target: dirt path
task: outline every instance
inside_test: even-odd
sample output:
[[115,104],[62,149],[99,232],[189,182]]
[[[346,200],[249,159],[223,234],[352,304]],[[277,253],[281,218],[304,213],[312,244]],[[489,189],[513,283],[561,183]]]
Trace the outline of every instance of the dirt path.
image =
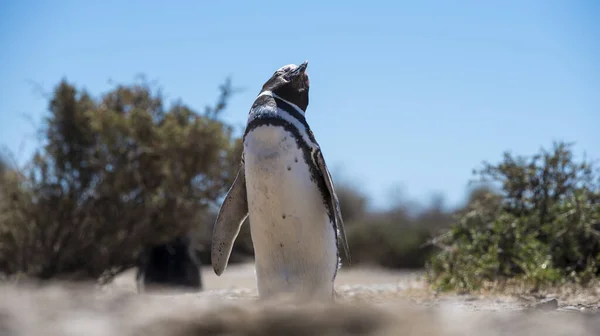
[[[390,270],[379,268],[362,268],[341,269],[336,279],[336,291],[341,295],[340,302],[363,302],[383,304],[390,303],[407,303],[426,307],[437,306],[447,306],[457,309],[472,311],[486,310],[495,311],[517,311],[534,307],[561,311],[596,312],[599,306],[600,296],[596,295],[592,296],[588,293],[577,295],[561,293],[549,293],[536,297],[520,295],[488,295],[484,296],[464,295],[437,295],[426,289],[425,283],[422,279],[422,272],[417,272]],[[242,264],[230,265],[220,277],[215,275],[210,266],[203,266],[202,271],[202,277],[204,289],[198,296],[203,297],[216,297],[242,299],[256,299],[257,294],[253,263]],[[114,282],[110,290],[135,293],[135,287],[133,271],[122,274]]]
[[[517,296],[487,296],[483,297],[448,295],[437,296],[426,290],[417,273],[387,271],[379,269],[353,269],[340,271],[336,287],[341,299],[335,304],[292,305],[287,302],[258,302],[252,264],[230,266],[221,277],[217,277],[208,266],[203,269],[204,292],[194,294],[136,294],[133,272],[122,274],[111,284],[103,288],[54,284],[39,288],[0,286],[0,336],[34,335],[85,335],[93,336],[116,335],[156,335],[175,336],[208,335],[416,335],[478,335],[485,336],[508,335],[597,335],[600,328],[600,315],[595,313],[595,295],[554,295],[559,300],[553,300],[551,292],[546,298],[525,298]],[[544,300],[550,299],[540,306],[546,309],[529,309]]]

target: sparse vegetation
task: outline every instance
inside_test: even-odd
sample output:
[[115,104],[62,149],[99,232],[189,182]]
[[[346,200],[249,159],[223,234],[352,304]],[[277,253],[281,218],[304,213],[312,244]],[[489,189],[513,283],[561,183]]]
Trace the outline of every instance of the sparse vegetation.
[[[20,274],[43,279],[66,277],[73,279],[95,279],[103,275],[111,276],[134,265],[143,249],[168,242],[191,231],[198,239],[199,258],[203,264],[209,263],[210,234],[220,199],[229,187],[241,154],[241,141],[219,117],[233,91],[228,81],[220,87],[221,94],[215,106],[198,113],[180,102],[167,107],[161,95],[144,82],[117,86],[97,99],[63,80],[56,86],[48,106],[49,112],[41,130],[43,144],[26,167],[17,167],[4,157],[0,161],[0,272],[9,275]],[[353,265],[374,264],[391,268],[427,268],[429,281],[438,289],[474,290],[484,282],[518,278],[533,284],[584,283],[600,275],[600,178],[595,164],[575,160],[569,144],[557,143],[553,149],[528,158],[507,153],[499,164],[485,163],[477,173],[481,180],[499,187],[499,192],[484,186],[473,190],[465,207],[448,211],[442,206],[444,198],[438,197],[427,207],[401,202],[383,212],[370,210],[368,197],[349,184],[338,183],[337,188],[346,225]],[[246,223],[234,247],[231,263],[252,256],[251,235]]]
[[[341,190],[340,202],[342,207],[353,209],[352,215],[345,218],[347,230],[347,236],[351,253],[352,265],[367,264],[377,265],[389,268],[398,268],[419,269],[424,267],[425,263],[437,249],[433,246],[426,243],[439,228],[447,227],[452,219],[452,214],[440,208],[440,204],[436,203],[416,214],[411,213],[408,206],[399,202],[394,208],[384,211],[367,211],[365,206],[362,211],[357,211],[358,207],[344,202],[351,199],[358,200],[363,199],[357,191],[344,186]],[[350,194],[357,194],[351,198]]]
[[600,276],[600,177],[597,167],[591,162],[575,159],[571,144],[555,143],[551,150],[542,149],[540,153],[531,157],[515,156],[506,152],[502,161],[497,164],[484,163],[483,168],[475,173],[483,180],[499,184],[500,193],[482,195],[461,213],[456,223],[444,234],[435,239],[434,243],[441,248],[441,252],[434,257],[428,267],[429,279],[437,289],[469,291],[479,288],[484,282],[518,279],[531,286],[553,285],[569,282],[584,284]]

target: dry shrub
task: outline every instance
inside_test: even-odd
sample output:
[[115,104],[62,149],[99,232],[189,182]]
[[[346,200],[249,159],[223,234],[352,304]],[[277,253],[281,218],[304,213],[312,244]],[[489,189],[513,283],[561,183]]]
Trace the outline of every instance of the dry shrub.
[[221,86],[219,99],[214,107],[207,107],[201,114],[179,102],[167,107],[160,93],[144,82],[118,86],[96,99],[63,80],[57,85],[49,102],[49,112],[40,132],[42,141],[40,149],[28,165],[5,172],[0,179],[0,270],[8,274],[24,274],[45,279],[59,276],[79,279],[96,278],[103,274],[111,275],[134,265],[142,249],[148,246],[166,243],[200,225],[198,218],[215,206],[231,183],[241,149],[240,140],[233,136],[233,129],[219,119],[219,112],[223,110],[232,92],[229,82]]

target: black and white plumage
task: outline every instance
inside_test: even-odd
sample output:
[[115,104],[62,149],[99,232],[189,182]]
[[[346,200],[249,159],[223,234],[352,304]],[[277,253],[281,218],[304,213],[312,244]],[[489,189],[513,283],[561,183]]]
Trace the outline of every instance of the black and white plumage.
[[299,293],[306,297],[333,298],[333,283],[340,265],[339,248],[343,249],[349,260],[349,253],[339,204],[332,180],[319,146],[305,118],[305,114],[308,104],[309,80],[306,73],[307,61],[299,65],[287,65],[277,70],[265,84],[251,107],[243,140],[244,147],[238,174],[221,207],[213,231],[211,256],[213,268],[217,275],[221,275],[227,265],[233,244],[245,219],[249,216],[255,255],[255,262],[258,291],[261,298],[287,292]]

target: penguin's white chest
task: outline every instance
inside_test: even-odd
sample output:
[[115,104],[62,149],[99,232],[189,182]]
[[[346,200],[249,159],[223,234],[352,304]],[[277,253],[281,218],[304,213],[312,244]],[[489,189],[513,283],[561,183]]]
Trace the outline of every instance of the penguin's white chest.
[[300,292],[307,295],[326,296],[333,296],[333,282],[338,266],[336,236],[320,191],[316,183],[311,180],[311,173],[303,152],[292,135],[282,127],[265,125],[255,128],[246,135],[244,143],[245,173],[251,232],[255,253],[256,271],[259,295],[264,297],[283,292]]

